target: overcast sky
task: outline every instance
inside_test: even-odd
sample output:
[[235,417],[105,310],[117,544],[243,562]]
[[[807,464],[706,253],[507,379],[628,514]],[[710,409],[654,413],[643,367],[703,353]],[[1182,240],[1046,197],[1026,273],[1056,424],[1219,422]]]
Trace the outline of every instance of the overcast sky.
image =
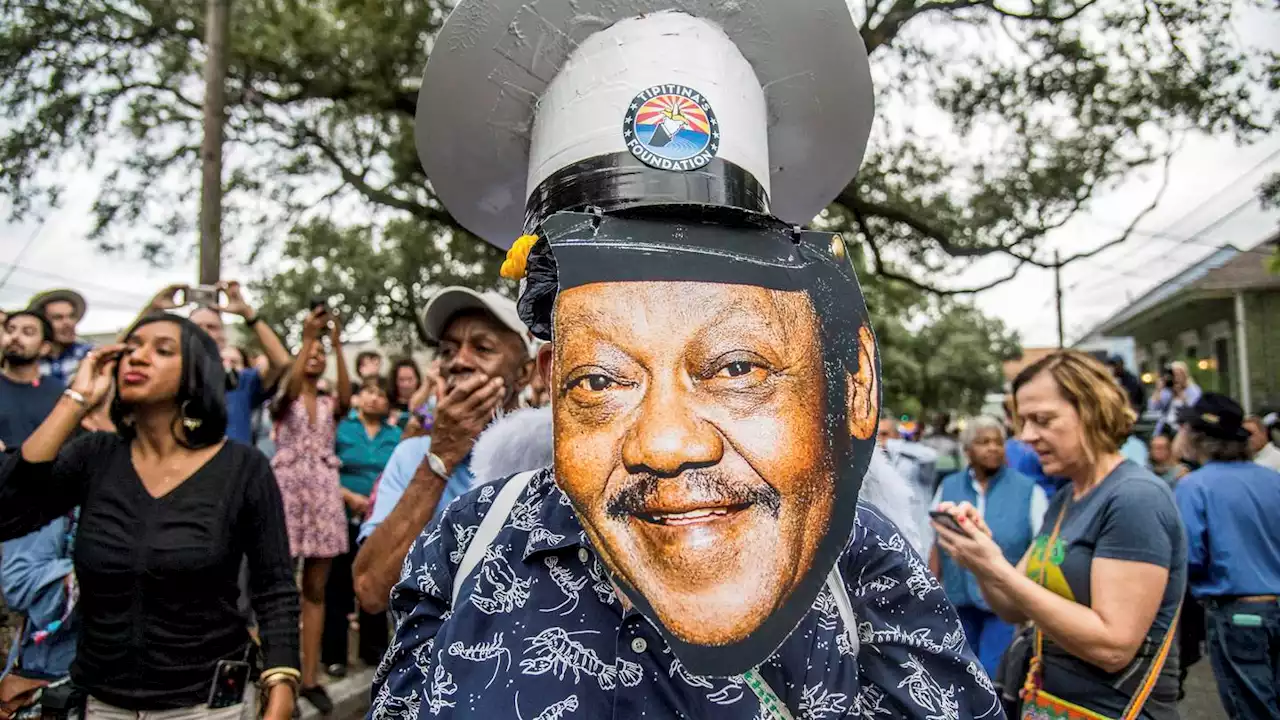
[[[1258,184],[1271,172],[1280,172],[1280,133],[1251,146],[1238,147],[1228,140],[1194,136],[1187,139],[1173,163],[1169,186],[1159,207],[1139,227],[1139,234],[1115,249],[1063,269],[1065,319],[1068,341],[1075,339],[1138,296],[1226,242],[1247,250],[1280,229],[1280,213],[1263,213],[1256,200]],[[67,187],[61,209],[17,224],[0,221],[0,308],[20,307],[38,290],[68,286],[82,291],[90,307],[80,329],[86,333],[113,331],[127,324],[155,291],[169,283],[194,281],[197,272],[194,252],[167,269],[154,269],[134,260],[100,255],[86,238],[90,225],[89,210],[97,191],[97,179],[107,168],[65,167]],[[1052,272],[1026,267],[1015,280],[976,296],[978,306],[1020,332],[1025,346],[1050,345],[1056,341]],[[1152,200],[1160,181],[1159,169],[1151,168],[1113,192],[1098,196],[1087,212],[1049,237],[1045,248],[1058,248],[1066,255],[1096,246],[1117,234]],[[1271,13],[1243,24],[1244,41],[1280,49],[1280,13]],[[952,280],[952,286],[972,286],[1007,273],[1013,261],[992,256]],[[260,271],[239,266],[234,258],[225,258],[223,278],[250,280]],[[0,199],[0,218],[8,217],[8,207]]]

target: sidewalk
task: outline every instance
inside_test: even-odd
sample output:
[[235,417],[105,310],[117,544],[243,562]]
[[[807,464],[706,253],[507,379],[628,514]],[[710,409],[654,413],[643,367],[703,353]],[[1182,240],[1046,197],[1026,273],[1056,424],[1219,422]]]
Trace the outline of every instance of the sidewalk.
[[[354,720],[364,717],[370,705],[371,695],[370,691],[375,669],[367,667],[353,672],[343,679],[326,681],[325,687],[334,704],[334,711],[327,720]],[[300,720],[319,720],[323,718],[309,702],[300,698],[298,702],[301,710]]]

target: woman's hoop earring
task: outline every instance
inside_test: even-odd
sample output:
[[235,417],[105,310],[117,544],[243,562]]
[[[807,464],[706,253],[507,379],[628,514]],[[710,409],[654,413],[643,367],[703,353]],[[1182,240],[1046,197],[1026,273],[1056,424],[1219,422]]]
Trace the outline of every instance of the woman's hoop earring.
[[199,429],[202,424],[202,419],[190,417],[186,414],[190,400],[183,402],[181,409],[182,425],[189,432],[193,432]]

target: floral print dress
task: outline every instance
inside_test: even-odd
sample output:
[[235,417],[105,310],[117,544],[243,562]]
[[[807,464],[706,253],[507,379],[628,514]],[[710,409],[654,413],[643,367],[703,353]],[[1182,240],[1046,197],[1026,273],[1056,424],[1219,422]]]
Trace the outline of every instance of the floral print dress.
[[283,500],[291,553],[294,558],[334,558],[348,551],[348,536],[339,479],[340,462],[335,452],[335,399],[320,395],[316,400],[316,417],[313,425],[302,398],[295,399],[287,412],[276,424],[277,451],[271,462]]

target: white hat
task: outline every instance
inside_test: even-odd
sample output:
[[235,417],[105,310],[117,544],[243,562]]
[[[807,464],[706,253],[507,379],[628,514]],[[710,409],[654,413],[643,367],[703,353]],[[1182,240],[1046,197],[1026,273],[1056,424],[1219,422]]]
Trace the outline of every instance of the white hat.
[[439,343],[451,319],[459,313],[468,310],[484,310],[490,313],[506,327],[517,334],[528,349],[530,335],[529,330],[521,320],[515,302],[494,291],[477,292],[466,287],[452,286],[443,289],[429,301],[423,313],[423,325],[429,339],[435,343]]
[[464,227],[502,249],[555,210],[661,204],[725,205],[774,215],[789,223],[808,224],[853,178],[864,154],[873,114],[873,95],[866,51],[844,0],[629,0],[461,0],[435,42],[420,91],[416,117],[416,147],[437,196]]

